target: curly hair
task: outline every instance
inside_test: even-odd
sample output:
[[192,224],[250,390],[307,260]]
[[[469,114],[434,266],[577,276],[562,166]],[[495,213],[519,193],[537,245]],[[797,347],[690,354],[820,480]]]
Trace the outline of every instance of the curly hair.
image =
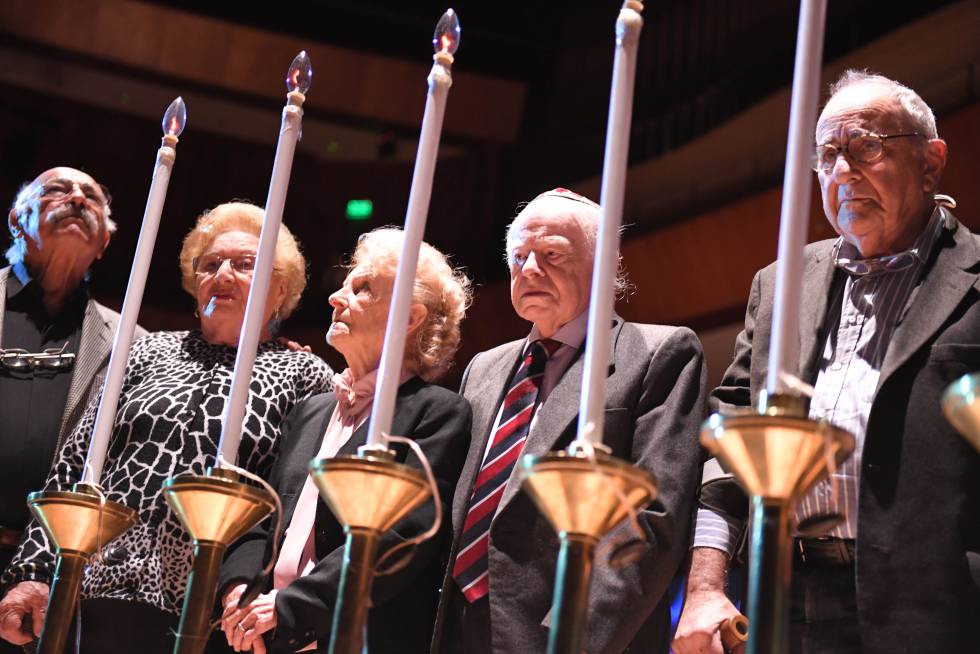
[[[420,250],[413,292],[413,302],[425,306],[427,313],[424,322],[406,342],[405,362],[407,366],[423,379],[431,382],[450,369],[461,339],[460,326],[472,299],[471,282],[462,271],[453,267],[443,253],[423,241]],[[361,265],[377,275],[395,277],[404,238],[403,230],[395,227],[382,227],[362,235],[346,267],[349,271]]]
[[[209,248],[219,234],[234,231],[241,231],[260,236],[265,211],[260,207],[246,201],[233,201],[218,205],[200,215],[194,227],[184,239],[179,258],[183,287],[192,297],[196,297],[197,281],[192,262]],[[286,296],[279,310],[279,318],[284,320],[294,311],[307,284],[307,265],[299,244],[289,229],[283,223],[280,227],[275,250],[274,275],[278,275],[286,284]]]

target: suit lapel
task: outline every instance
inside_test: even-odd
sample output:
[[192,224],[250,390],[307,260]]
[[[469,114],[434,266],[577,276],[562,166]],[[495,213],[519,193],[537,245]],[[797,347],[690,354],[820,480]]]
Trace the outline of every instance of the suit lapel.
[[835,269],[830,258],[833,245],[828,243],[828,249],[816,252],[809,262],[803,274],[803,289],[800,313],[800,330],[799,377],[809,383],[815,378],[815,374],[811,374],[821,344],[820,331],[825,319],[830,291]]
[[[523,454],[539,456],[553,450],[560,437],[578,417],[581,395],[584,361],[583,357],[584,343],[576,358],[542,405],[538,407],[536,420],[525,444]],[[521,485],[520,464],[518,463],[511,475],[501,499],[497,514],[501,513],[509,502],[517,493]],[[616,315],[609,339],[610,352],[607,379],[615,371],[615,344],[623,324],[623,320]]]
[[86,399],[93,384],[102,384],[102,379],[96,379],[96,375],[110,353],[113,336],[113,331],[108,322],[102,315],[96,302],[90,299],[86,307],[79,347],[71,380],[69,392],[62,418],[61,435],[65,436],[66,428],[65,422]]
[[899,318],[884,360],[876,393],[893,373],[900,367],[938,331],[969,291],[978,281],[977,273],[968,271],[980,261],[980,255],[969,231],[957,222],[956,230],[952,235],[956,247],[945,243],[950,236],[944,232],[936,246],[938,251],[933,265],[928,269],[905,314]]
[[[482,464],[492,428],[509,381],[512,377],[519,363],[520,354],[526,341],[520,340],[506,346],[490,361],[474,360],[466,382],[465,397],[470,402],[473,416],[472,421],[470,451],[460,475],[457,488],[470,489],[467,493],[455,492],[452,512],[454,529],[459,533],[462,529],[474,482]],[[485,353],[477,356],[483,358],[489,356]]]
[[2,340],[3,318],[5,310],[7,278],[11,272],[10,266],[0,269],[0,344],[2,344]]

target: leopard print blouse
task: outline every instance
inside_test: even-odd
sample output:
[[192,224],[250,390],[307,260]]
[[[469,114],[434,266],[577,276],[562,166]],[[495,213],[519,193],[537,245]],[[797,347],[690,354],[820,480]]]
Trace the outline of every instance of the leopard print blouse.
[[[105,497],[137,509],[140,517],[134,526],[106,547],[101,561],[93,560],[87,569],[82,588],[82,598],[114,598],[141,602],[171,613],[179,613],[192,560],[193,543],[159,491],[165,479],[183,473],[201,474],[215,462],[225,401],[230,392],[236,348],[207,343],[199,332],[155,332],[134,343],[128,363],[102,480]],[[290,408],[310,396],[332,388],[332,371],[326,363],[311,353],[290,351],[275,342],[260,344],[250,387],[238,464],[266,477],[277,455],[280,426]],[[4,586],[26,580],[50,581],[56,561],[41,526],[32,520],[25,539],[3,577]],[[82,420],[63,445],[49,475],[46,488],[66,490],[79,480],[98,406],[96,401],[88,406]]]

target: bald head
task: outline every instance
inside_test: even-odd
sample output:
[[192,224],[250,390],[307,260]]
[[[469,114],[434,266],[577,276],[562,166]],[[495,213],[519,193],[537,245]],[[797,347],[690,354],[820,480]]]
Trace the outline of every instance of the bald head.
[[85,172],[69,167],[56,167],[45,171],[32,181],[21,188],[9,212],[8,225],[13,241],[6,254],[10,264],[25,263],[34,275],[42,272],[55,256],[76,267],[84,266],[83,271],[96,259],[101,257],[116,224],[109,218],[109,198],[106,190]]

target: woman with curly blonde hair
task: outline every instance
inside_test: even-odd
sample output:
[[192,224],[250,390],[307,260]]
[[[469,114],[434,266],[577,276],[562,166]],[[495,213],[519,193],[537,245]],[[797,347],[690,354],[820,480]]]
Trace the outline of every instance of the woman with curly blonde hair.
[[[365,442],[397,266],[404,237],[402,230],[384,227],[362,236],[353,254],[343,286],[329,297],[334,312],[326,340],[344,356],[348,368],[334,377],[335,392],[315,396],[295,408],[286,421],[281,454],[271,478],[284,500],[284,522],[287,526],[268,591],[242,610],[235,607],[248,579],[259,571],[270,555],[271,546],[264,534],[254,532],[237,542],[225,560],[220,588],[224,609],[222,628],[234,651],[297,651],[326,649],[337,596],[345,536],[341,525],[324,506],[317,507],[317,493],[306,471],[310,458],[354,453]],[[457,394],[430,383],[449,368],[460,341],[460,325],[471,298],[469,279],[450,265],[443,253],[423,242],[419,255],[403,363],[391,432],[417,440],[429,460],[438,483],[446,516],[468,446],[471,415],[469,404]],[[444,521],[440,534],[420,545],[407,567],[375,580],[366,643],[372,653],[427,653],[448,549],[449,525]],[[430,503],[402,520],[382,538],[381,551],[423,532],[431,524],[435,506]],[[406,461],[406,451],[397,451],[398,461]]]

